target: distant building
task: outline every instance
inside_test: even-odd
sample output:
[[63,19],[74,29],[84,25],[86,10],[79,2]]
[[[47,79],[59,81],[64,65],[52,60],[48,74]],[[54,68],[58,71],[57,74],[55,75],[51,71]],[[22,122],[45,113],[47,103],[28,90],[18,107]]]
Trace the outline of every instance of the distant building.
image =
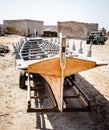
[[44,22],[42,21],[32,20],[26,19],[23,19],[19,20],[4,20],[4,28],[6,33],[14,33],[24,35],[34,35],[32,34],[39,35],[37,36],[43,35],[43,26]]
[[57,26],[55,25],[45,25],[44,27],[43,36],[46,37],[57,37]]
[[68,37],[77,38],[84,38],[82,39],[86,38],[87,35],[92,31],[97,31],[98,29],[98,24],[96,23],[86,23],[71,21],[67,21],[65,22],[58,22],[57,25],[57,29],[58,35],[61,31],[62,33],[62,34]]

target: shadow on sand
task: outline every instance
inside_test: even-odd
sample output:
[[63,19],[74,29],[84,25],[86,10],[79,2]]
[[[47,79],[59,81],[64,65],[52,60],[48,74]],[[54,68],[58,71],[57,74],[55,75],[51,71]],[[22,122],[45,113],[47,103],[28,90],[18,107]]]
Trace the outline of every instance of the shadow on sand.
[[[36,113],[36,128],[40,130],[108,130],[109,128],[109,101],[92,86],[94,85],[91,84],[82,77],[81,75],[77,74],[76,73],[75,78],[76,82],[84,92],[89,98],[91,103],[91,112],[78,112],[56,113],[45,113],[47,114],[41,113]],[[48,127],[48,123],[46,126],[46,122],[49,122],[51,125],[51,127]]]

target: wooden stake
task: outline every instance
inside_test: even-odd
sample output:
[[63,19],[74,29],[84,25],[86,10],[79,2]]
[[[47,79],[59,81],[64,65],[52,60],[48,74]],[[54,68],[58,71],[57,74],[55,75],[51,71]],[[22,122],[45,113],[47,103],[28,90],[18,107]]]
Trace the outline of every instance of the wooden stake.
[[61,84],[60,89],[61,87],[60,92],[61,97],[59,109],[62,113],[63,107],[63,92],[64,78],[64,70],[66,66],[66,39],[67,38],[63,37],[61,39],[60,37],[61,45],[61,50],[60,54],[61,52],[60,57],[60,66],[62,71],[61,76]]

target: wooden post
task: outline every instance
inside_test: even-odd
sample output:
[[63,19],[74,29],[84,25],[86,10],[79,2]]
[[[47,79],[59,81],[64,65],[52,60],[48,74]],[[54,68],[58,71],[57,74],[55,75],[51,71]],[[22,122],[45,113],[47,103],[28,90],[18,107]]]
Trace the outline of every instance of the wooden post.
[[61,97],[59,109],[62,113],[63,107],[63,92],[64,78],[64,70],[66,66],[66,39],[64,36],[63,38],[61,34],[60,36],[61,49],[60,56],[60,66],[62,71],[61,75],[61,79],[59,80],[61,80],[61,84],[60,89],[61,87],[60,92]]
[[28,108],[31,108],[31,95],[30,82],[30,74],[28,72],[28,77],[27,82],[28,86],[27,87],[27,96]]

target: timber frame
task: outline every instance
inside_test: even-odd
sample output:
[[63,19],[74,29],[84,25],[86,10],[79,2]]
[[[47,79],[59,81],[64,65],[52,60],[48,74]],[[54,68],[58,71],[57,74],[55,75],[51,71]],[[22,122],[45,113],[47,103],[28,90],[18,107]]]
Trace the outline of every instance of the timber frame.
[[[43,113],[50,112],[60,112],[58,108],[58,106],[54,95],[50,87],[50,86],[41,75],[37,74],[38,79],[42,79],[40,81],[34,78],[33,73],[33,78],[29,78],[31,74],[28,74],[28,91],[27,89],[28,97],[28,105],[27,112],[45,112]],[[63,111],[61,112],[80,112],[91,111],[90,102],[90,100],[88,98],[79,87],[75,81],[74,80],[74,75],[73,75],[66,77],[64,83],[64,90],[62,90],[66,93],[63,95]],[[70,95],[67,95],[66,92],[68,90],[70,90],[71,93],[72,90],[72,94],[70,93]],[[31,86],[31,81],[36,83],[33,85],[35,86]],[[74,106],[72,106],[71,102],[73,103],[74,100]],[[49,104],[49,107],[45,105]],[[75,102],[75,100],[77,105],[76,107]],[[31,93],[32,91],[33,95],[31,95]],[[34,103],[34,107],[32,107],[33,105]],[[37,80],[37,82],[34,81]],[[34,100],[33,102],[31,101]]]

